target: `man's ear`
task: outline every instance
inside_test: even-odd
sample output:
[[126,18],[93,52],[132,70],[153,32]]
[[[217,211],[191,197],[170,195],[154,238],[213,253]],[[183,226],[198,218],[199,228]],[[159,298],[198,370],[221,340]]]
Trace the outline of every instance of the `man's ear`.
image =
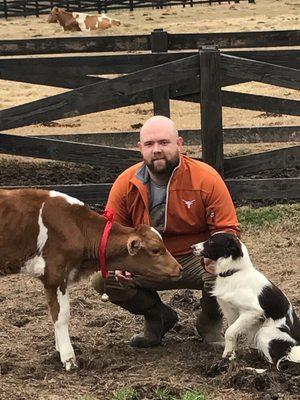
[[127,247],[129,255],[133,256],[137,254],[141,247],[141,239],[135,236],[131,237],[130,237],[127,242]]
[[184,144],[184,141],[182,137],[180,135],[177,140],[177,144],[179,148],[180,152],[182,152],[182,148]]
[[233,260],[237,259],[239,257],[243,257],[243,254],[240,241],[239,240],[237,237],[231,237],[226,244],[226,249],[229,255],[231,255]]

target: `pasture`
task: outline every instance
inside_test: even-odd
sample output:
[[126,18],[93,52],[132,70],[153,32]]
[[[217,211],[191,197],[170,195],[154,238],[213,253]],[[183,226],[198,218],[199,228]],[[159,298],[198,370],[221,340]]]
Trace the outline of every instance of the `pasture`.
[[[268,367],[254,352],[242,348],[238,366],[232,369],[220,363],[221,350],[203,345],[194,331],[195,316],[198,309],[199,293],[190,291],[163,292],[162,298],[175,308],[180,318],[180,323],[166,338],[163,346],[153,349],[131,349],[128,344],[131,335],[141,328],[143,319],[131,315],[109,303],[102,303],[86,280],[71,289],[71,321],[70,332],[81,369],[71,374],[64,373],[54,346],[52,323],[47,315],[47,309],[41,284],[32,278],[20,275],[0,278],[0,397],[14,400],[43,399],[52,400],[65,399],[79,400],[112,399],[114,390],[125,387],[136,389],[136,400],[169,400],[158,395],[158,389],[166,389],[174,399],[179,399],[181,392],[195,388],[214,400],[233,398],[242,400],[263,399],[278,399],[297,400],[300,390],[300,376],[279,375],[274,369],[260,376],[241,367]],[[298,29],[300,5],[297,0],[257,0],[256,4],[234,3],[210,6],[206,5],[189,8],[174,7],[162,10],[147,9],[109,13],[109,16],[122,20],[122,25],[106,31],[100,35],[148,33],[157,28],[163,28],[171,33],[196,32],[221,32]],[[238,207],[243,232],[242,240],[246,243],[255,264],[286,292],[299,315],[300,210],[299,203],[288,205],[275,205],[265,208]],[[5,156],[1,156],[0,185],[73,183],[80,182],[111,182],[117,171],[91,167]],[[4,132],[21,135],[64,134],[137,130],[152,113],[152,103],[112,110],[14,129]],[[76,33],[63,33],[58,25],[46,23],[46,16],[1,20],[0,38],[10,39],[73,36]],[[0,80],[0,109],[6,108],[66,91],[65,89]],[[299,125],[299,117],[225,108],[223,110],[224,127]],[[200,123],[199,105],[171,100],[171,116],[180,129],[198,128]],[[237,85],[245,92],[300,100],[299,92],[254,82]],[[288,146],[279,142],[253,144],[225,145],[225,154],[244,154]],[[187,147],[188,154],[197,154],[200,149]],[[292,173],[299,175],[298,169]]]

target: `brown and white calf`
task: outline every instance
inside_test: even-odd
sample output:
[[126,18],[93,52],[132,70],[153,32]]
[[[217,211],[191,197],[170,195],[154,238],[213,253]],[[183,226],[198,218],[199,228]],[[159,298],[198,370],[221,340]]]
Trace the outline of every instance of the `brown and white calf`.
[[122,23],[118,20],[110,18],[104,14],[90,15],[85,13],[75,12],[67,12],[64,8],[54,7],[51,12],[48,18],[48,22],[51,23],[58,22],[62,27],[64,31],[90,31],[99,30],[101,31],[109,28],[112,26],[118,26]]
[[[98,248],[106,223],[105,218],[87,207],[81,201],[59,192],[34,189],[22,189],[20,190],[0,190],[0,275],[6,275],[11,273],[26,272],[40,279],[44,286],[49,308],[54,324],[56,349],[60,354],[61,361],[67,371],[76,366],[76,359],[69,335],[68,326],[70,315],[68,288],[71,284],[99,269]],[[146,225],[140,225],[135,228],[125,227],[117,223],[113,222],[106,249],[106,259],[109,270],[123,268],[133,274],[142,275],[149,279],[156,280],[175,278],[180,275],[180,266],[166,249],[158,232]]]

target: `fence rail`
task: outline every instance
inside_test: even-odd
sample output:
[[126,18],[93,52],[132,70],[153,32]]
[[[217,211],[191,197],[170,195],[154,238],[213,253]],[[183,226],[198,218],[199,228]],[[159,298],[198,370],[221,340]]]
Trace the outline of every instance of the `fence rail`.
[[[236,201],[262,200],[271,199],[274,201],[279,200],[299,200],[300,178],[268,178],[264,179],[224,179],[230,191],[232,198]],[[111,183],[105,183],[101,184],[54,185],[48,186],[41,185],[32,187],[59,191],[79,199],[87,204],[105,204],[112,185]],[[24,186],[5,186],[0,188],[12,189],[24,188]]]
[[[189,46],[202,40],[212,40],[204,36],[191,34],[181,37],[186,51],[178,52],[171,43],[177,37],[157,29],[150,35],[128,36],[107,38],[64,38],[57,42],[58,53],[84,51],[98,52],[100,43],[107,43],[106,50],[126,51],[133,43],[140,49],[153,51],[147,54],[87,55],[75,55],[40,57],[35,55],[39,53],[46,54],[51,39],[39,39],[35,41],[0,41],[0,74],[3,79],[63,86],[64,82],[71,82],[71,91],[0,111],[0,131],[94,112],[153,101],[155,110],[161,110],[160,114],[170,115],[169,99],[201,103],[201,141],[200,131],[184,133],[192,143],[201,143],[204,161],[216,167],[225,177],[235,199],[300,198],[300,178],[250,180],[230,179],[239,176],[253,174],[270,169],[300,169],[300,145],[264,153],[223,159],[223,143],[239,139],[245,142],[246,130],[250,141],[269,140],[299,142],[299,127],[288,127],[246,128],[238,130],[222,129],[222,106],[293,115],[300,115],[300,101],[229,91],[226,86],[251,81],[255,81],[296,90],[300,88],[300,49],[270,49],[228,50],[220,52],[215,46],[203,45],[199,51],[190,51]],[[70,142],[71,137],[60,140],[46,138],[20,137],[4,133],[0,137],[0,152],[10,154],[85,163],[99,165],[100,159],[103,166],[125,168],[140,159],[140,154],[123,146],[125,134],[118,134],[119,142],[113,147],[90,143],[78,143],[80,139]],[[253,37],[272,38],[280,46],[300,45],[300,31],[282,31],[282,36],[267,32],[235,34],[229,33],[224,44],[236,49],[239,42],[245,47],[253,45]],[[100,185],[67,186],[59,186],[58,190],[76,191],[75,196],[84,199],[93,198],[97,186],[99,191]],[[113,79],[106,79],[105,74],[127,74]],[[217,33],[214,40],[224,40]],[[158,39],[164,37],[164,47]],[[174,53],[166,53],[172,46]],[[130,140],[136,139],[136,132]],[[103,196],[107,195],[107,185]],[[13,57],[17,54],[23,57]],[[108,146],[114,146],[112,141]]]
[[3,0],[0,4],[0,17],[5,18],[21,16],[25,17],[33,15],[37,17],[42,14],[48,14],[54,6],[65,7],[68,11],[91,12],[96,12],[98,13],[116,10],[122,10],[126,9],[132,11],[135,9],[144,8],[154,8],[161,9],[173,6],[184,6],[188,5],[192,7],[195,5],[219,3],[218,4],[234,2],[232,3],[237,3],[247,1],[250,3],[255,3],[255,0],[177,0],[56,0]]
[[[44,38],[23,39],[15,40],[0,40],[0,56],[16,55],[53,54],[107,52],[151,51],[151,35],[144,34],[142,35],[126,35],[104,36],[78,37]],[[184,57],[183,50],[192,50],[194,51],[203,45],[211,44],[216,46],[220,49],[232,49],[268,47],[287,47],[300,45],[300,30],[283,30],[281,31],[264,31],[242,32],[207,33],[175,34],[167,33],[167,47],[166,51],[172,51],[181,50],[175,56],[180,57]],[[256,51],[252,50],[249,54],[252,58],[256,58]],[[289,53],[292,49],[286,51],[282,51],[282,58],[286,54],[289,58]],[[272,51],[269,51],[270,60],[272,61]],[[245,52],[239,50],[238,56]],[[275,54],[279,50],[275,49]],[[172,57],[172,54],[167,55]]]
[[[223,128],[223,140],[224,144],[266,143],[279,142],[291,142],[295,143],[300,142],[300,126],[264,126],[262,127],[245,127]],[[90,133],[50,135],[43,135],[42,138],[47,139],[53,139],[65,141],[70,141],[83,143],[126,148],[135,148],[139,139],[139,132],[135,131],[130,131],[126,132],[112,132]],[[183,137],[185,145],[201,145],[202,143],[200,129],[193,129],[189,130],[179,130],[179,134]],[[34,137],[38,137],[36,134]]]

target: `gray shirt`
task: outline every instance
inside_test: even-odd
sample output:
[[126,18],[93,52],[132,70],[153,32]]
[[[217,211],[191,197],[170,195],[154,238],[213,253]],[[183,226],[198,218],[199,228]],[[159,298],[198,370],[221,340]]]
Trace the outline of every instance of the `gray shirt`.
[[154,226],[161,234],[164,228],[165,222],[166,198],[167,189],[167,185],[157,185],[150,178],[148,182],[149,196],[149,211],[151,219],[152,226]]

